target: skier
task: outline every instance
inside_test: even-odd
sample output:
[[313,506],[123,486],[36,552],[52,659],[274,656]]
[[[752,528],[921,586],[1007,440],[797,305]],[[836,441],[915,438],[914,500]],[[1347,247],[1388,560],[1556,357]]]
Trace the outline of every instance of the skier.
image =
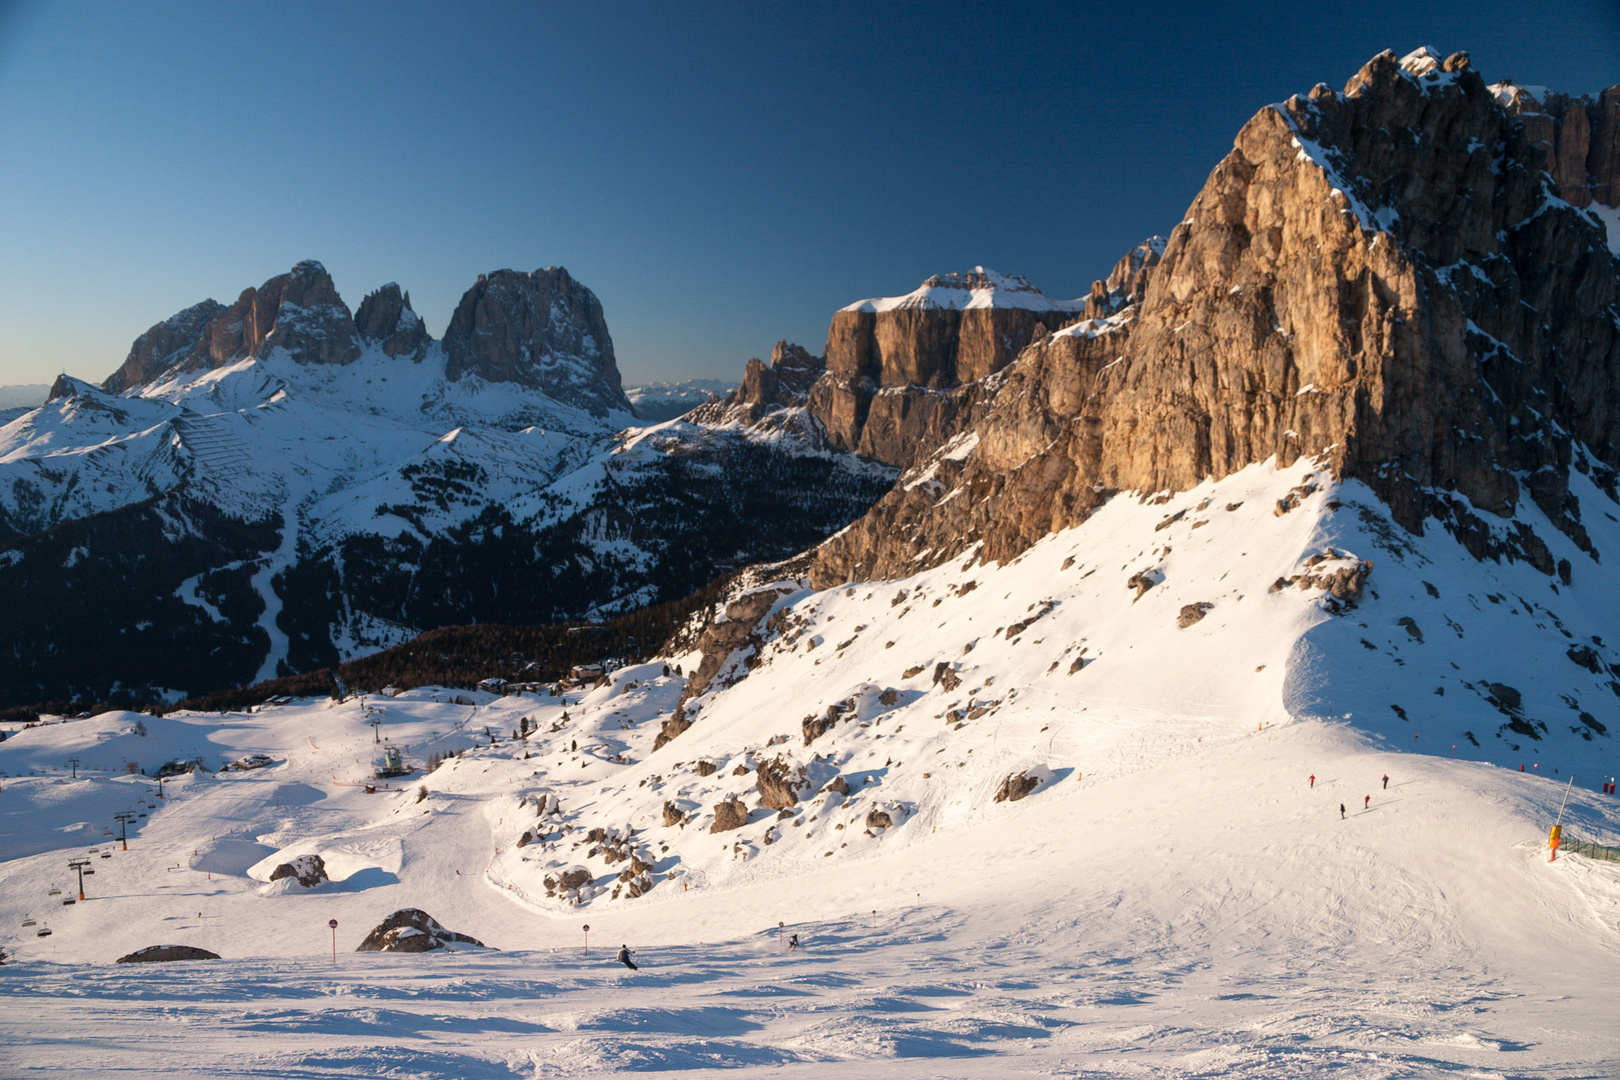
[[1383,784],[1383,788],[1387,790],[1389,779],[1388,775],[1384,774],[1382,778]]
[[632,962],[630,952],[627,946],[622,944],[617,956],[617,961],[623,964],[630,970],[635,971],[640,969]]
[[1310,774],[1309,780],[1310,788],[1314,790],[1314,782],[1315,778],[1314,774]]
[[799,939],[796,933],[792,935],[791,934],[788,945],[788,951],[795,951],[799,946]]
[[1341,820],[1345,819],[1346,815],[1346,811],[1345,807],[1343,803],[1341,803],[1339,808],[1341,813]]
[[1370,802],[1370,795],[1366,795],[1368,796],[1364,796],[1364,810],[1368,809]]

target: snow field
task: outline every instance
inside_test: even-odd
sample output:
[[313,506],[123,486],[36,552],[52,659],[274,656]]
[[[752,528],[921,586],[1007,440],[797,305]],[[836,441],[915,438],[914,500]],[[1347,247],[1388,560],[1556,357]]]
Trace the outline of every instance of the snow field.
[[[252,751],[277,759],[267,770],[180,780],[124,852],[100,863],[89,903],[49,909],[50,939],[20,931],[117,804],[145,791],[138,778],[5,780],[0,929],[20,955],[0,983],[29,1007],[0,1016],[0,1043],[21,1069],[294,1076],[557,1076],[653,1070],[952,1076],[1596,1076],[1610,1070],[1620,1049],[1607,978],[1620,954],[1620,876],[1615,865],[1546,857],[1545,837],[1573,770],[1567,833],[1620,843],[1620,807],[1594,790],[1614,765],[1616,694],[1565,651],[1586,646],[1613,660],[1603,629],[1616,583],[1526,507],[1521,513],[1575,570],[1569,588],[1522,564],[1477,563],[1440,529],[1415,538],[1387,524],[1369,494],[1300,465],[1261,466],[1164,501],[1118,496],[1087,521],[998,568],[963,558],[909,579],[815,592],[787,582],[759,649],[687,706],[695,724],[656,753],[651,745],[699,660],[695,654],[619,670],[605,686],[561,699],[425,690],[366,702],[416,762],[438,749],[467,751],[432,773],[371,796],[362,787],[375,748],[362,703],[297,702],[241,714],[147,718],[144,738],[126,713],[36,727],[0,744],[0,771],[56,770],[73,754],[109,770],[201,752],[212,767]],[[385,914],[413,906],[503,952],[407,957],[346,954]],[[1336,615],[1322,590],[1272,583],[1374,560],[1359,606]],[[227,960],[132,971],[104,966],[129,950],[168,942],[213,949]],[[809,780],[786,815],[759,806],[758,767],[777,758]],[[312,889],[263,884],[276,863],[318,852],[335,880]],[[1578,489],[1598,549],[1620,547],[1602,494]],[[649,865],[645,896],[620,895],[621,847]],[[1516,687],[1527,737],[1480,688],[1487,680]],[[735,794],[750,811],[742,828],[711,834],[714,806]],[[1042,779],[1027,799],[995,803],[1004,779],[1025,770]],[[77,1013],[86,994],[113,1016],[87,1040]],[[547,893],[546,879],[581,866],[586,887]],[[850,703],[808,746],[802,721]],[[639,976],[610,965],[620,941],[638,950]],[[776,923],[802,935],[803,952],[777,952]],[[509,738],[523,717],[538,725],[527,741]],[[325,920],[339,918],[337,970]],[[593,961],[576,953],[590,922]],[[849,793],[818,790],[837,774]],[[666,802],[689,818],[665,825]],[[148,1060],[159,1030],[167,1056]],[[1212,605],[1184,627],[1184,609]]]

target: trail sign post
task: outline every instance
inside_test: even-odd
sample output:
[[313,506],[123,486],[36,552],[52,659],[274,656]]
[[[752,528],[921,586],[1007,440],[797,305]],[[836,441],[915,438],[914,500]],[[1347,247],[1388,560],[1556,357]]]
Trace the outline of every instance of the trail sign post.
[[76,779],[76,771],[77,767],[80,763],[80,758],[74,757],[69,759],[70,769],[70,779]]
[[589,953],[588,948],[588,935],[590,928],[589,924],[583,924],[584,938],[584,956],[588,958]]
[[78,880],[79,884],[78,893],[78,900],[83,901],[86,899],[84,889],[83,877],[86,868],[90,866],[90,862],[87,858],[82,860],[71,860],[68,865],[70,869],[75,869],[78,873]]
[[338,924],[338,920],[334,919],[329,920],[329,925],[332,935],[332,955],[334,966],[336,962],[335,933]]

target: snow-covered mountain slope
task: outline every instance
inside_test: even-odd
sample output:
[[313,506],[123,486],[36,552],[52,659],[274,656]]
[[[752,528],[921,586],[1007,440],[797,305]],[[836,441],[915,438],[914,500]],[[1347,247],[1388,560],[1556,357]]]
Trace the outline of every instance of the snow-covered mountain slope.
[[[17,600],[0,613],[0,635],[19,661],[0,674],[0,700],[10,704],[57,700],[142,702],[329,666],[449,623],[563,621],[685,595],[738,564],[793,555],[847,524],[887,490],[895,471],[826,452],[814,419],[752,427],[730,419],[645,430],[623,401],[599,303],[560,269],[482,279],[464,302],[446,344],[429,339],[397,285],[369,295],[352,321],[318,263],[271,281],[230,309],[202,304],[144,333],[107,390],[62,376],[47,404],[0,426],[0,590]],[[319,334],[285,294],[295,286],[324,296]],[[261,311],[263,296],[283,296],[273,323]]]
[[643,423],[654,424],[677,418],[713,398],[724,397],[739,385],[734,381],[705,378],[694,378],[685,380],[654,382],[625,387],[624,391],[637,416]]
[[[0,749],[4,781],[0,924],[22,961],[5,983],[30,1001],[29,1021],[0,1020],[13,1059],[162,1073],[205,1060],[236,1075],[296,1069],[357,1076],[383,1059],[414,1075],[572,1075],[640,1068],[758,1067],[903,1075],[916,1055],[943,1075],[1116,1074],[1123,1053],[1141,1076],[1414,1075],[1437,1069],[1596,1076],[1620,1049],[1603,987],[1620,950],[1620,879],[1613,866],[1566,854],[1549,865],[1544,840],[1573,772],[1566,836],[1620,844],[1620,805],[1596,789],[1615,768],[1619,698],[1575,651],[1615,660],[1602,629],[1618,583],[1596,563],[1567,590],[1522,563],[1480,563],[1446,533],[1406,534],[1361,485],[1267,463],[1165,500],[1122,495],[1003,566],[963,558],[907,578],[813,591],[793,579],[738,594],[692,652],[617,671],[602,685],[559,698],[418,690],[390,699],[296,702],[225,716],[108,714],[17,731]],[[212,948],[228,960],[187,970],[188,999],[165,1009],[194,1038],[163,1064],[135,1063],[109,1039],[46,1038],[71,1023],[66,973],[93,980],[131,1038],[154,1022],[133,988],[171,985],[169,970],[130,976],[99,966],[138,947],[170,943]],[[345,957],[373,924],[408,906],[516,956]],[[161,804],[123,766],[200,755],[211,770],[255,750],[275,759],[265,770],[171,781]],[[366,795],[375,718],[412,761],[462,750],[433,772]],[[266,881],[276,864],[320,853],[334,881],[306,890]],[[95,846],[89,903],[60,907],[67,857]],[[131,850],[101,861],[111,812],[140,804]],[[381,985],[395,987],[386,1026],[333,1007],[331,994],[369,1010]],[[638,950],[641,974],[600,967],[621,941]],[[1620,540],[1620,523],[1592,522],[1596,544]],[[692,725],[654,750],[678,708]],[[327,918],[338,918],[338,968],[330,967]],[[49,939],[22,932],[24,914],[50,923]],[[712,832],[733,796],[742,824]],[[66,781],[67,757],[101,773]],[[301,980],[321,996],[318,1011],[291,990]],[[778,921],[804,948],[781,954]],[[476,1006],[443,981],[477,984]],[[577,953],[588,922],[593,959]]]

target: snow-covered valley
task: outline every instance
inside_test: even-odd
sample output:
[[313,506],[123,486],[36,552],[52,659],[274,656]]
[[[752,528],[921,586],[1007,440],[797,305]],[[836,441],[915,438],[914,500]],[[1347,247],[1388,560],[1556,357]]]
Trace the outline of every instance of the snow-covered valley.
[[[1568,590],[1526,564],[1478,562],[1439,528],[1417,538],[1387,522],[1359,484],[1336,485],[1303,462],[1288,470],[1264,464],[1163,501],[1118,495],[1089,520],[1000,567],[963,559],[907,579],[813,592],[794,580],[772,584],[751,641],[718,667],[693,652],[615,671],[602,685],[558,698],[419,689],[391,698],[291,702],[228,715],[112,713],[29,728],[0,743],[1,920],[10,953],[0,990],[18,999],[0,1023],[14,1070],[167,1075],[561,1076],[648,1070],[967,1076],[1602,1075],[1620,1051],[1606,975],[1620,955],[1620,866],[1566,854],[1549,865],[1545,840],[1572,772],[1566,836],[1620,844],[1620,805],[1597,789],[1616,768],[1617,697],[1572,651],[1615,662],[1603,634],[1613,572],[1582,554]],[[502,951],[355,955],[354,946],[386,914],[411,906]],[[459,751],[435,770],[368,795],[376,721],[412,763]],[[188,944],[221,953],[220,961],[111,968],[116,957],[152,944]],[[168,782],[160,803],[126,767],[200,756],[209,770]],[[1272,584],[1372,562],[1360,599],[1343,603],[1317,582]],[[267,880],[273,867],[319,853],[332,880],[310,888]],[[68,860],[95,847],[85,903],[70,905]],[[126,854],[105,835],[123,809],[140,811]],[[1620,547],[1620,524],[1587,515],[1596,547]],[[210,775],[253,751],[273,759],[266,769]],[[718,809],[739,798],[745,823],[712,833]],[[692,726],[653,750],[678,702]],[[676,671],[715,673],[695,698]],[[622,942],[643,966],[634,974],[612,964]],[[1018,776],[1036,781],[1015,800],[995,799]]]

